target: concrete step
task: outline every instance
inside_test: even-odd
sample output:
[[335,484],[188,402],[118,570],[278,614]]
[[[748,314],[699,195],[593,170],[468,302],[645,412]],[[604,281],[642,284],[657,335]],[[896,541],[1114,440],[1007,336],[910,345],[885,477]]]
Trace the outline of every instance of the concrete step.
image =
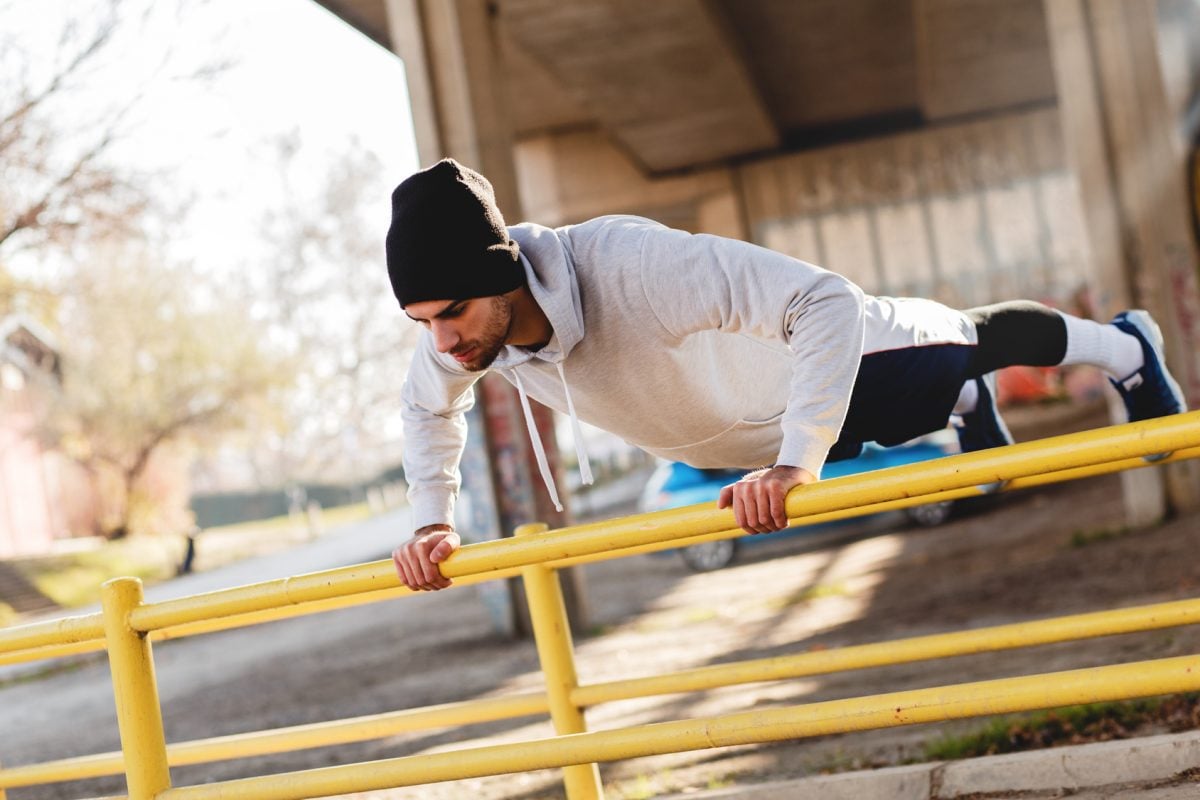
[[0,602],[9,606],[19,614],[38,613],[56,610],[60,607],[52,600],[44,595],[11,563],[0,560]]

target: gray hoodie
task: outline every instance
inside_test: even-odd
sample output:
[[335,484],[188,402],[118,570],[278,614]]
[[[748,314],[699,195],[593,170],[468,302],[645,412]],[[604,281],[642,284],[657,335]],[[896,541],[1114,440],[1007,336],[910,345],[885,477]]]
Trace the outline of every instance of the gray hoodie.
[[[607,216],[557,230],[526,223],[508,229],[518,243],[532,296],[549,319],[554,337],[539,351],[506,346],[491,367],[529,396],[562,413],[604,429],[657,456],[702,467],[755,467],[772,464],[800,466],[817,476],[842,427],[865,340],[881,348],[912,341],[914,326],[903,311],[905,302],[864,296],[860,289],[836,273],[751,244],[709,235],[693,235],[633,216]],[[437,353],[427,331],[420,339],[402,394],[405,431],[405,469],[416,527],[451,522],[459,484],[458,465],[465,440],[464,412],[473,404],[472,386],[481,374],[465,370],[451,356]],[[917,337],[964,341],[974,336],[956,316],[932,334],[922,330]]]

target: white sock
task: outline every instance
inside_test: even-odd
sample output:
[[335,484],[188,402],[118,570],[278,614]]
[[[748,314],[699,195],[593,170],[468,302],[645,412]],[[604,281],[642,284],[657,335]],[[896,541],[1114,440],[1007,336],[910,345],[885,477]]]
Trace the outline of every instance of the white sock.
[[977,382],[973,379],[964,383],[957,401],[951,413],[960,415],[970,413],[976,409],[978,402],[979,394]]
[[1085,364],[1097,367],[1116,380],[1124,379],[1140,369],[1145,364],[1140,340],[1110,324],[1103,324],[1058,312],[1065,322],[1067,331],[1067,349],[1061,365]]

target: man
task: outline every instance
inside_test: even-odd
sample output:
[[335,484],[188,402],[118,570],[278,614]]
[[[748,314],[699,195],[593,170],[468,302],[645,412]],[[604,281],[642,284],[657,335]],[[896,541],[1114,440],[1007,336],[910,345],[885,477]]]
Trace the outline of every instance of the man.
[[[497,371],[517,387],[532,431],[527,397],[618,435],[657,456],[702,467],[760,467],[721,492],[718,507],[732,507],[738,525],[753,534],[785,528],[784,498],[791,488],[817,480],[824,462],[855,456],[867,440],[890,446],[945,426],[952,414],[960,416],[959,441],[967,452],[1012,442],[996,410],[993,371],[1011,365],[1092,364],[1107,372],[1134,420],[1184,411],[1182,394],[1164,366],[1159,329],[1145,311],[1124,312],[1108,325],[1072,317],[1025,300],[959,312],[929,300],[871,297],[835,273],[744,242],[672,230],[642,218],[614,215],[555,230],[528,223],[506,228],[487,179],[449,159],[407,178],[395,191],[386,257],[393,290],[405,314],[429,330],[420,339],[403,391],[405,466],[416,534],[392,554],[401,580],[412,589],[439,589],[449,585],[436,566],[460,545],[452,522],[465,432],[463,414],[473,403],[472,386],[485,370]],[[551,498],[559,503],[537,434],[531,439]],[[586,453],[580,452],[581,472],[589,479]]]

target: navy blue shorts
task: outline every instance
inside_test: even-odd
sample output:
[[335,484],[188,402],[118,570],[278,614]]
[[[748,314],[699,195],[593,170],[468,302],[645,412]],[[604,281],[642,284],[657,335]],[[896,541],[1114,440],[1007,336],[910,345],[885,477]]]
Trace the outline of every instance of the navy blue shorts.
[[862,357],[845,422],[838,440],[830,451],[827,460],[832,462],[857,456],[865,442],[875,442],[884,446],[892,446],[945,427],[964,383],[971,377],[971,359],[976,347],[970,344],[938,344],[912,347],[867,354]]

